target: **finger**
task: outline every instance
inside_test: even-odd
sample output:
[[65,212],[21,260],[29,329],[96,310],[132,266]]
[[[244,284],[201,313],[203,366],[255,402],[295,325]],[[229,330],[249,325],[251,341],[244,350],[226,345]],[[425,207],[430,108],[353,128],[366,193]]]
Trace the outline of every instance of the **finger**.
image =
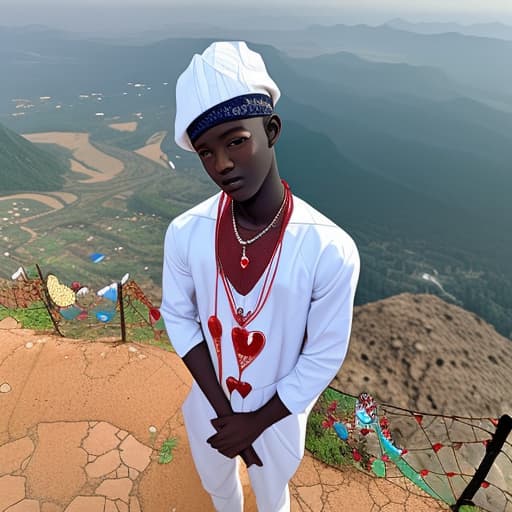
[[227,423],[225,420],[225,418],[216,418],[210,421],[213,427],[217,430],[221,429],[225,427]]
[[263,466],[263,465],[260,459],[256,455],[256,458],[252,459],[252,458],[247,461],[246,464],[247,469],[253,465],[259,466],[259,467]]
[[230,450],[225,451],[223,450],[219,450],[217,451],[226,457],[231,459],[237,456],[238,454],[238,452]]
[[249,455],[251,459],[251,460],[255,461],[255,462],[258,466],[262,466],[263,464],[259,456],[252,445],[245,450]]
[[227,456],[230,457],[240,454],[245,450],[251,446],[247,440],[239,440],[235,443],[224,443],[220,445],[216,449]]
[[212,448],[216,449],[222,452],[235,452],[236,455],[241,452],[249,444],[243,442],[237,441],[235,442],[231,439],[213,439],[210,444]]
[[229,445],[232,440],[232,436],[224,430],[214,434],[207,439],[207,442],[213,447],[217,449],[222,446],[225,445]]

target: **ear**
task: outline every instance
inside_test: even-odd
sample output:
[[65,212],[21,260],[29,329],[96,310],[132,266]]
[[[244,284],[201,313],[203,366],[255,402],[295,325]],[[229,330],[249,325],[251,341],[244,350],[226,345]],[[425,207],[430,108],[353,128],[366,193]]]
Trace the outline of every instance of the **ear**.
[[276,114],[272,114],[269,119],[265,123],[265,131],[267,135],[269,147],[270,148],[274,146],[278,140],[281,132],[282,126],[282,122],[280,117]]

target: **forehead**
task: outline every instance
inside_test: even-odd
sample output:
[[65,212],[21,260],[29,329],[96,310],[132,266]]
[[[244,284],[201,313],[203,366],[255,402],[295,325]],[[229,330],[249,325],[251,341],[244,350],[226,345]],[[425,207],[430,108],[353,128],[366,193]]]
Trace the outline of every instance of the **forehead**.
[[196,148],[202,145],[206,145],[221,141],[225,138],[240,131],[247,131],[254,135],[263,131],[262,117],[253,117],[255,118],[240,119],[222,123],[209,129],[196,139],[193,145]]

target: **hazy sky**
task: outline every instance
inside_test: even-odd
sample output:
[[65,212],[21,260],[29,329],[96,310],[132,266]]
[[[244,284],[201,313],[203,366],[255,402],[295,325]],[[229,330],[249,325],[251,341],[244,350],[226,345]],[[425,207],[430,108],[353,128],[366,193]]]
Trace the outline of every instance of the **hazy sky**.
[[186,2],[174,0],[46,0],[0,0],[0,25],[19,25],[39,23],[55,27],[90,32],[96,30],[100,31],[109,26],[115,31],[155,28],[170,22],[190,21],[228,25],[239,19],[240,25],[245,22],[251,25],[250,11],[259,16],[257,24],[261,27],[266,17],[290,17],[290,23],[306,24],[318,22],[354,24],[358,23],[379,24],[398,16],[412,21],[453,21],[463,23],[472,23],[496,21],[512,25],[512,0],[295,0],[280,0],[218,1],[190,0]]

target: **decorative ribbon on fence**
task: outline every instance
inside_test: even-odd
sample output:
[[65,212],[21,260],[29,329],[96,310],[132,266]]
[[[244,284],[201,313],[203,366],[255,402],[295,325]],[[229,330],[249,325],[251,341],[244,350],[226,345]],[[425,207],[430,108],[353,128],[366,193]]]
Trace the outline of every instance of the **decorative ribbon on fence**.
[[450,506],[453,511],[462,512],[464,506],[478,506],[478,510],[492,512],[507,512],[512,510],[512,497],[509,480],[512,473],[512,443],[506,440],[512,429],[512,419],[505,414],[500,418],[477,418],[427,413],[406,409],[383,403],[379,405],[369,394],[363,393],[357,397],[329,388],[319,400],[313,410],[312,415],[321,414],[324,431],[333,433],[327,439],[346,453],[350,453],[356,466],[372,475],[390,480],[404,488],[408,488],[406,482],[411,482],[429,496]]

